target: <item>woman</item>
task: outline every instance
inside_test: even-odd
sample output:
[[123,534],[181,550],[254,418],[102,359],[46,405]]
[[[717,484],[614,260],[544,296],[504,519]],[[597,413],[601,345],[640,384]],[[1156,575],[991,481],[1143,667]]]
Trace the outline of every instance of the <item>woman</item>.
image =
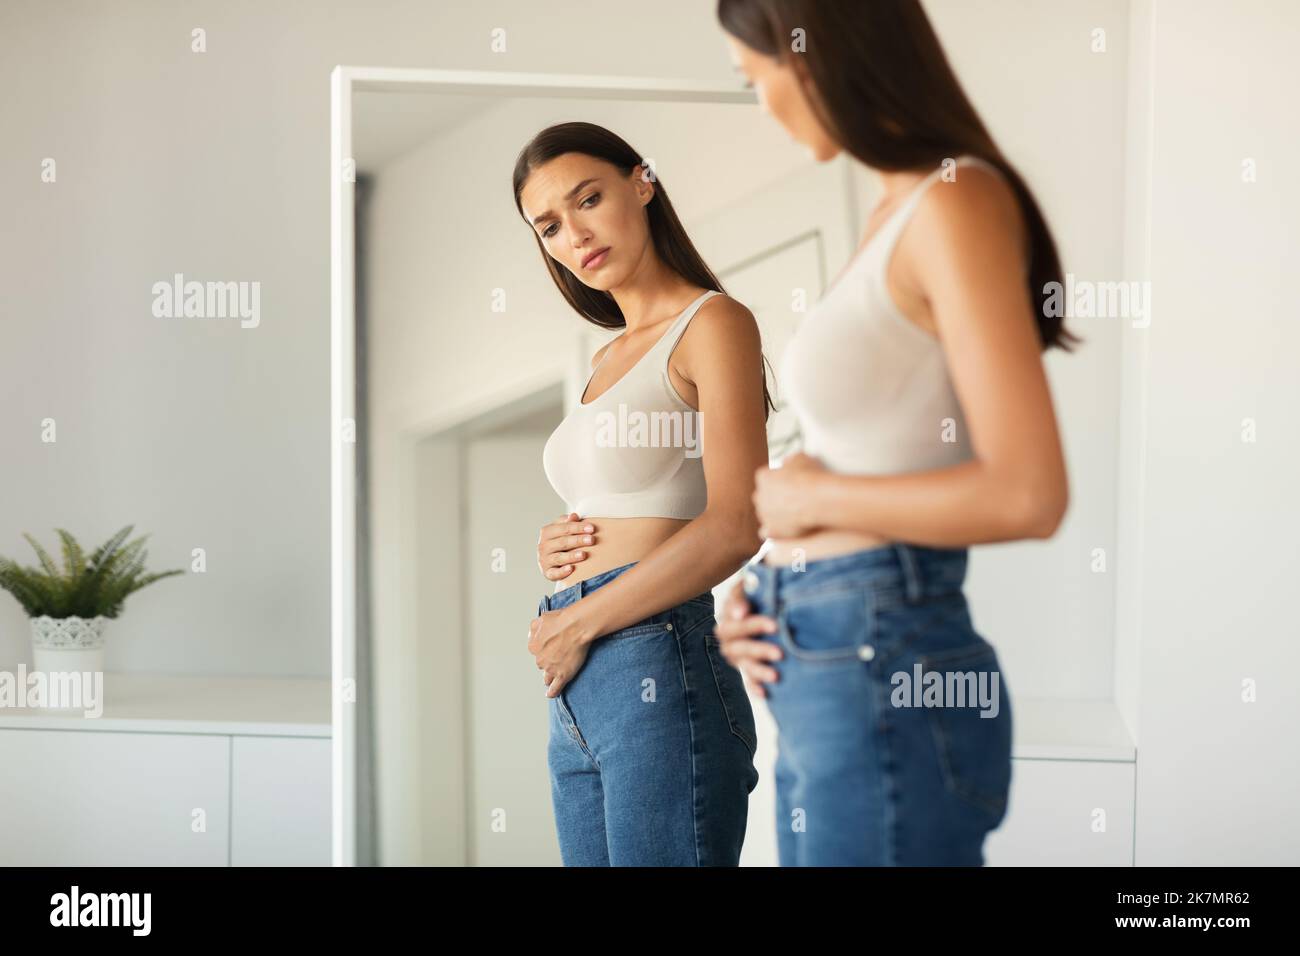
[[727,297],[688,239],[661,183],[624,140],[596,125],[569,122],[543,130],[520,152],[513,178],[517,209],[532,230],[556,286],[575,311],[599,327],[625,330],[596,353],[585,393],[547,442],[543,460],[549,480],[572,511],[541,529],[538,563],[557,590],[542,598],[528,638],[550,699],[549,769],[562,858],[566,865],[737,865],[745,829],[749,794],[757,782],[754,717],[739,671],[723,659],[712,631],[716,622],[712,588],[739,569],[761,545],[752,503],[754,473],[767,459],[765,422],[768,405],[758,329],[751,312]]
[[753,501],[770,548],[729,595],[718,631],[725,655],[768,702],[780,732],[776,773],[778,846],[782,865],[982,865],[982,840],[1004,817],[1010,783],[1012,711],[995,650],[973,627],[962,589],[970,544],[1052,536],[1068,505],[1067,477],[1040,351],[1077,340],[1042,305],[1045,284],[1062,279],[1053,239],[1027,187],[994,144],[949,67],[934,32],[916,0],[846,4],[793,0],[720,0],[717,10],[738,68],[749,78],[764,109],[821,162],[846,151],[878,175],[882,191],[857,254],[797,331],[782,360],[782,379],[806,443],[777,469],[759,468]]

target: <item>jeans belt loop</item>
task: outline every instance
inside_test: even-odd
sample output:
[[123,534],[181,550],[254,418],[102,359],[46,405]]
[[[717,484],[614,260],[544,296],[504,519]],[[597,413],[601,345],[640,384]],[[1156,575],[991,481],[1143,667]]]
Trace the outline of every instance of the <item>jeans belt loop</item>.
[[906,601],[913,604],[919,602],[923,596],[924,590],[917,557],[910,546],[901,542],[895,542],[893,546],[901,568],[905,587]]

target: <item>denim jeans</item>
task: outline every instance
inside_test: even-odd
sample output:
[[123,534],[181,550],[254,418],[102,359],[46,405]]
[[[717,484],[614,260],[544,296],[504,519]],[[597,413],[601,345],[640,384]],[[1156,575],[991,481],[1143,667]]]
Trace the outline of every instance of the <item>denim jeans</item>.
[[[563,864],[569,866],[737,866],[746,827],[749,795],[759,779],[753,761],[756,744],[755,717],[739,671],[723,658],[713,630],[716,622],[713,595],[706,591],[679,605],[593,641],[582,669],[551,699],[548,756],[554,810]],[[541,599],[537,613],[567,607],[634,566],[635,562],[603,572]]]
[[983,865],[983,839],[1005,816],[1011,777],[1012,708],[994,647],[974,630],[963,590],[968,550],[923,547],[898,543],[807,562],[803,569],[750,562],[742,578],[752,610],[776,619],[777,630],[760,638],[781,645],[785,656],[774,664],[779,680],[764,687],[779,734],[775,773],[778,852],[781,866],[900,865]]

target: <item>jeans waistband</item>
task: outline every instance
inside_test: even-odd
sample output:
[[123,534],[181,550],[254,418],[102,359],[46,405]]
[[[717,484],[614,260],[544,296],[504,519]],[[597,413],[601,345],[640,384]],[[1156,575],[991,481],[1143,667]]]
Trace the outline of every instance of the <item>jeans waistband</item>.
[[967,548],[937,548],[896,542],[890,544],[806,562],[802,565],[768,565],[754,559],[746,565],[742,579],[745,591],[752,597],[762,595],[768,607],[791,599],[810,598],[821,592],[853,584],[870,586],[883,594],[896,595],[901,602],[914,603],[961,589],[965,579],[969,553]]
[[554,610],[574,604],[584,596],[599,588],[638,563],[634,561],[599,573],[564,589],[544,595],[543,606],[545,610]]

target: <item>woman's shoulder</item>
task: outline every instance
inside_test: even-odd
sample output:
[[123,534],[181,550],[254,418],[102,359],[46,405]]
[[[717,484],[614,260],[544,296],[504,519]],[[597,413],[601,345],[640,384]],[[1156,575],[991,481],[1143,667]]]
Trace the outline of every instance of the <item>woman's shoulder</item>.
[[926,266],[960,254],[975,254],[976,250],[1024,249],[1027,241],[1025,223],[1019,200],[1010,183],[999,170],[981,162],[958,165],[955,179],[939,181],[921,197],[909,228],[905,231],[901,250],[905,260],[915,259],[914,266],[922,272]]
[[720,349],[731,351],[744,348],[746,343],[752,343],[756,347],[760,347],[760,336],[757,321],[749,308],[726,293],[720,293],[710,297],[700,305],[683,334],[681,351],[689,364],[690,358],[694,353],[707,354]]
[[959,164],[952,180],[941,179],[921,197],[914,216],[922,228],[931,228],[941,232],[950,231],[979,232],[994,228],[1020,227],[1021,214],[1019,201],[1010,183],[997,168],[983,162]]
[[[755,321],[752,313],[745,305],[724,292],[709,297],[697,310],[695,318],[708,314],[710,323],[728,324],[736,322]],[[692,326],[697,323],[693,319]]]

